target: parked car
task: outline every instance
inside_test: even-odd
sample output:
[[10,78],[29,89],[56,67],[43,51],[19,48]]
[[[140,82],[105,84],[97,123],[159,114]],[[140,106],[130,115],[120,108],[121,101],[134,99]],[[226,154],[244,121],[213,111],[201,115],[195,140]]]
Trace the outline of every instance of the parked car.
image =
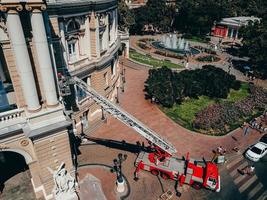
[[249,148],[246,152],[245,154],[246,158],[252,161],[256,162],[258,161],[267,154],[267,144],[262,142],[259,142],[255,144],[249,147]]
[[259,141],[260,142],[265,143],[267,146],[267,134],[266,134],[264,135],[263,135]]

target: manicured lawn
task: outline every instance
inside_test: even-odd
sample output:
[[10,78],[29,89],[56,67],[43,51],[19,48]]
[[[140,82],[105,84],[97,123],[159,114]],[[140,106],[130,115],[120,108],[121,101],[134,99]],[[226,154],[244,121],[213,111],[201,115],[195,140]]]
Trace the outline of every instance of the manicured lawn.
[[156,68],[164,66],[167,66],[169,68],[183,68],[183,66],[176,64],[173,63],[169,61],[156,59],[146,55],[141,54],[135,51],[130,50],[130,58],[136,61],[141,63],[150,65]]
[[241,100],[245,98],[249,95],[249,91],[248,90],[249,86],[247,83],[243,83],[242,82],[241,87],[238,91],[234,90],[231,89],[227,99],[212,99],[206,96],[200,96],[199,99],[188,99],[184,100],[181,104],[177,104],[175,105],[171,108],[165,108],[161,107],[164,113],[176,122],[180,124],[186,128],[193,130],[192,126],[192,122],[194,121],[196,114],[211,104],[220,102],[224,101],[225,102],[235,102]]
[[231,89],[231,90],[227,98],[228,99],[226,99],[222,101],[235,102],[241,100],[245,98],[249,95],[249,90],[248,92],[249,86],[249,84],[247,83],[242,83],[240,89],[238,91]]

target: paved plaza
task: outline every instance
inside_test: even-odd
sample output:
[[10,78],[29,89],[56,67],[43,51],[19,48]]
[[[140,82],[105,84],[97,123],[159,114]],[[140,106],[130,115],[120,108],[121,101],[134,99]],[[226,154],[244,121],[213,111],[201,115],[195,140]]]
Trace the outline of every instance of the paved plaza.
[[[147,125],[149,127],[165,138],[175,146],[178,152],[175,156],[180,157],[185,156],[186,152],[190,152],[190,156],[200,160],[204,157],[208,160],[212,158],[213,154],[212,151],[220,145],[227,149],[227,156],[230,161],[235,159],[235,156],[241,156],[231,149],[238,146],[242,151],[257,140],[261,136],[258,132],[253,131],[248,135],[244,136],[241,128],[234,131],[225,136],[216,137],[204,135],[187,130],[174,122],[163,113],[161,111],[156,104],[152,104],[149,100],[144,100],[144,82],[149,74],[146,68],[127,60],[123,60],[123,64],[126,69],[126,77],[125,92],[120,94],[119,98],[120,106]],[[111,116],[107,115],[107,122],[100,128],[88,136],[95,138],[96,143],[90,143],[80,147],[81,154],[79,157],[79,164],[105,164],[111,166],[113,158],[116,158],[118,153],[124,153],[128,155],[128,159],[123,164],[123,172],[129,183],[130,189],[130,193],[127,199],[139,199],[146,200],[157,199],[165,190],[170,189],[174,192],[174,181],[170,180],[166,181],[154,176],[147,172],[140,172],[140,179],[137,183],[133,180],[134,164],[136,156],[136,143],[139,142],[147,144],[143,137],[139,136],[139,134]],[[103,190],[107,199],[117,199],[118,195],[115,190],[115,177],[106,169],[100,166],[95,165],[80,169],[80,174],[81,180],[88,174],[92,173],[101,181]],[[196,197],[196,191],[188,186],[179,189],[183,194],[180,199],[206,199],[205,197],[212,195],[212,192],[206,191],[202,192],[201,198]],[[227,173],[227,166],[219,166],[221,172],[226,174],[224,178],[231,182],[234,182]],[[233,184],[233,192],[238,193],[238,188]],[[107,171],[104,173],[94,173],[99,169]]]

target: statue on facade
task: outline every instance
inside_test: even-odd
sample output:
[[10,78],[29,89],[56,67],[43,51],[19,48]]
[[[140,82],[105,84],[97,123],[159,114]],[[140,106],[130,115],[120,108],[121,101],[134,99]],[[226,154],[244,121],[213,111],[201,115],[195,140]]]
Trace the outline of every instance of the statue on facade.
[[76,182],[74,178],[69,174],[65,168],[65,164],[63,163],[61,163],[61,164],[56,171],[54,171],[50,168],[48,166],[48,169],[53,176],[54,181],[55,185],[53,190],[54,194],[56,200],[78,200],[78,196],[76,190],[77,183]]

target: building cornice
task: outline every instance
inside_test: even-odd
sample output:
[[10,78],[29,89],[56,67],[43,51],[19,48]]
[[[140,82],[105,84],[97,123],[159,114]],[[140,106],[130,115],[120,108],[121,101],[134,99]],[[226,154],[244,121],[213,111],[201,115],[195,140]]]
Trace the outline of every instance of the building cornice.
[[61,0],[62,1],[48,2],[47,3],[47,9],[49,16],[53,16],[64,17],[79,15],[94,12],[98,13],[107,12],[111,10],[113,10],[117,8],[118,4],[117,0],[108,0],[92,1],[80,0],[74,1],[70,1],[66,2]]

